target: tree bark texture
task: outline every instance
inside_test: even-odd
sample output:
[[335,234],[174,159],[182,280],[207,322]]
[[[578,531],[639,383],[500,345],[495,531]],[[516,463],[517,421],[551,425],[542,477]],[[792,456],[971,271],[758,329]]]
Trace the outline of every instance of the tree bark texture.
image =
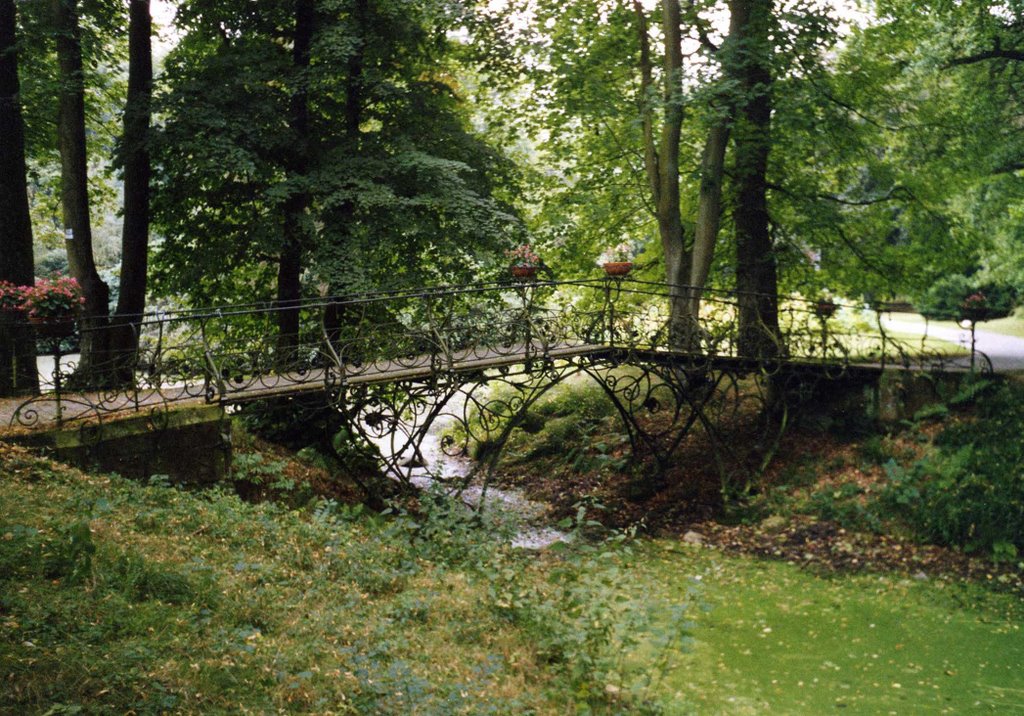
[[150,0],[131,0],[129,11],[129,60],[127,97],[123,121],[122,152],[124,195],[121,268],[118,300],[112,335],[111,351],[117,363],[118,377],[129,378],[135,362],[141,317],[145,310],[148,266],[148,244],[150,225],[150,187],[151,165],[148,143],[150,127],[153,73],[152,62]]
[[746,20],[744,15],[731,14],[729,32],[720,48],[712,48],[722,68],[722,81],[713,103],[716,114],[708,131],[702,156],[700,171],[700,180],[689,283],[692,291],[690,311],[695,319],[699,317],[701,298],[709,275],[720,230],[723,205],[723,187],[725,175],[725,158],[737,104],[734,94],[731,89],[736,79],[737,69],[737,46],[741,33],[740,22]]
[[702,157],[699,192],[690,273],[688,284],[691,288],[691,304],[688,312],[696,319],[699,315],[702,296],[711,267],[721,222],[722,202],[722,187],[724,175],[724,160],[730,132],[729,118],[722,117],[709,129]]
[[[283,243],[278,265],[277,297],[278,319],[277,356],[279,361],[289,362],[299,341],[302,257],[306,241],[306,215],[309,205],[309,195],[305,189],[295,191],[284,203]],[[289,117],[290,128],[297,142],[289,169],[290,174],[301,182],[308,175],[310,143],[308,79],[311,47],[315,23],[315,0],[296,0],[293,48],[293,63],[297,84],[290,100]]]
[[[365,56],[366,40],[370,20],[368,0],[355,0],[353,11],[354,22],[362,35],[348,60],[345,88],[345,134],[350,152],[355,155],[361,151],[361,126],[364,113]],[[333,340],[347,323],[359,320],[351,311],[336,303],[332,303],[324,311],[324,326],[327,335]],[[345,200],[333,214],[333,220],[339,225],[351,227],[355,218],[356,205],[350,200]],[[330,287],[330,294],[347,293],[350,288],[332,280]]]
[[109,289],[99,276],[94,263],[88,193],[88,174],[85,127],[83,62],[76,0],[52,0],[52,7],[60,85],[58,97],[58,147],[61,160],[61,201],[64,226],[72,232],[66,243],[71,274],[79,281],[85,296],[84,315],[80,321],[81,333],[81,357],[78,368],[79,379],[90,383],[106,380],[109,337],[108,325],[109,309]]
[[[21,112],[16,41],[16,10],[14,0],[0,0],[0,279],[19,285],[31,285],[34,280],[33,240],[28,195],[23,120]],[[30,327],[12,321],[0,323],[0,397],[38,391],[38,384],[34,339]]]
[[641,113],[643,125],[645,166],[665,261],[670,308],[669,337],[671,345],[682,345],[693,332],[694,318],[688,314],[689,304],[686,285],[689,278],[691,256],[685,240],[680,211],[679,180],[679,153],[681,128],[684,112],[681,80],[682,64],[681,12],[678,0],[664,0],[662,7],[662,24],[665,48],[661,94],[663,113],[659,137],[655,138],[653,99],[654,85],[650,43],[645,12],[641,3],[635,0],[633,6],[636,17],[640,54],[641,90]]
[[770,30],[772,0],[733,0],[730,4],[738,32],[736,52],[737,75],[743,95],[734,130],[735,153],[734,172],[736,189],[733,217],[736,232],[737,284],[739,311],[738,349],[741,354],[763,358],[778,355],[781,343],[778,323],[776,262],[770,233],[767,203],[767,173],[771,139],[772,90]]

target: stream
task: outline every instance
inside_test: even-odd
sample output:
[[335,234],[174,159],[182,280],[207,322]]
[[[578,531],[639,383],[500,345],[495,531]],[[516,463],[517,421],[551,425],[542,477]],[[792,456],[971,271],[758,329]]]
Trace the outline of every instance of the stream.
[[[461,492],[460,498],[469,507],[495,511],[515,517],[519,523],[517,532],[512,541],[514,547],[535,550],[543,549],[557,542],[569,540],[571,535],[543,523],[547,507],[543,504],[529,499],[518,490],[511,488],[498,488],[492,485],[484,486],[475,481]],[[423,467],[410,467],[410,482],[420,489],[427,489],[433,485],[455,482],[471,473],[474,467],[473,461],[468,457],[448,455],[441,447],[441,438],[444,432],[453,422],[452,418],[438,418],[430,427],[420,446]],[[373,441],[382,454],[388,454],[390,447],[387,436]]]

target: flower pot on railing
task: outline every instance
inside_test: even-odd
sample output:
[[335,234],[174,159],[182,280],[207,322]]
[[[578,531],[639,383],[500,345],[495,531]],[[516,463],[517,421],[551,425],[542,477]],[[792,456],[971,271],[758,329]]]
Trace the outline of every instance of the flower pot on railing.
[[0,325],[9,326],[24,322],[26,318],[24,303],[29,286],[16,285],[7,281],[0,281]]
[[606,274],[611,277],[623,277],[629,274],[633,267],[633,263],[630,261],[614,261],[601,264]]
[[69,314],[60,316],[37,316],[29,315],[29,322],[33,327],[38,337],[55,339],[68,337],[74,334],[75,330],[75,320],[73,315]]
[[510,270],[514,277],[520,279],[527,279],[535,277],[539,268],[534,265],[513,265]]
[[529,244],[524,244],[516,248],[505,252],[506,257],[510,260],[510,270],[514,278],[522,280],[533,278],[537,274],[538,268],[541,264],[540,257]]
[[818,318],[825,319],[832,317],[837,310],[838,306],[832,301],[828,299],[821,299],[816,302],[814,306],[814,313]]
[[77,281],[71,277],[57,275],[52,278],[39,280],[32,287],[25,287],[24,296],[24,306],[28,311],[28,319],[35,329],[37,336],[45,338],[62,338],[74,334],[76,313],[85,303],[84,293]]
[[993,310],[985,295],[981,292],[977,291],[964,299],[959,306],[959,313],[958,317],[960,321],[968,321],[972,323],[988,320],[993,317]]

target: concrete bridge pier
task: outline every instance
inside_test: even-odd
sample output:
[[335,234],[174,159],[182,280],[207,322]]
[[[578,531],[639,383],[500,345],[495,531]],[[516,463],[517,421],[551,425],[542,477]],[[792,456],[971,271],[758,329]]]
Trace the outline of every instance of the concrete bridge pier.
[[28,433],[16,433],[0,436],[7,441],[47,450],[59,460],[82,468],[116,472],[122,476],[143,480],[155,475],[167,475],[173,483],[197,486],[210,485],[226,477],[230,470],[232,454],[230,421],[221,406],[206,405],[169,408],[162,406],[145,413],[133,413],[121,419],[110,416],[99,422],[66,425]]

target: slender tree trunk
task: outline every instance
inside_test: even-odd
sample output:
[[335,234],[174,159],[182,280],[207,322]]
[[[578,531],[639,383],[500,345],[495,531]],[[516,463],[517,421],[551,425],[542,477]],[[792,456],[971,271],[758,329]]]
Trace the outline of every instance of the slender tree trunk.
[[777,355],[780,347],[780,333],[778,323],[776,262],[770,233],[767,203],[767,177],[768,159],[771,146],[772,80],[770,65],[771,51],[769,32],[772,9],[772,0],[732,0],[730,5],[739,29],[737,68],[744,96],[734,131],[736,194],[733,216],[736,232],[737,270],[737,289],[739,293],[739,350],[741,354],[763,358]]
[[[16,12],[14,0],[0,0],[0,279],[19,285],[31,285],[34,280],[33,240],[28,195],[23,121],[21,111],[16,42]],[[38,376],[33,335],[30,327],[12,322],[0,324],[0,397],[38,391]]]
[[682,225],[680,209],[679,157],[681,129],[684,112],[682,90],[682,40],[680,4],[678,0],[663,0],[662,21],[665,40],[663,103],[665,107],[661,135],[659,156],[660,184],[658,212],[659,231],[665,257],[670,297],[670,345],[689,345],[695,332],[695,317],[690,315],[687,284],[689,278],[692,255],[688,247]]
[[699,316],[701,299],[710,272],[721,224],[725,157],[737,103],[732,90],[736,77],[736,60],[737,42],[741,33],[739,23],[744,17],[733,14],[730,18],[729,34],[721,47],[714,51],[722,66],[722,79],[713,108],[718,113],[708,131],[701,162],[700,181],[694,237],[692,262],[689,283],[692,288],[690,311],[695,318]]
[[97,273],[93,255],[88,193],[88,175],[85,128],[83,63],[76,0],[52,0],[60,83],[58,98],[58,146],[61,159],[61,198],[63,219],[67,238],[66,245],[71,273],[82,286],[85,297],[84,315],[80,323],[82,331],[79,370],[80,379],[91,382],[105,381],[107,346],[109,342],[108,316],[109,289]]
[[151,166],[148,148],[153,76],[152,61],[150,0],[131,0],[129,22],[129,61],[128,90],[123,123],[122,154],[124,186],[124,197],[121,272],[111,351],[116,360],[119,379],[130,380],[138,344],[138,333],[146,299],[150,213],[150,184]]
[[[361,35],[347,63],[346,87],[344,112],[345,122],[345,132],[349,150],[354,155],[358,155],[361,150],[360,126],[363,118],[365,45],[362,35],[366,30],[369,17],[369,6],[367,0],[356,0],[353,12],[353,17]],[[324,320],[328,335],[332,337],[338,336],[346,323],[358,320],[351,312],[333,303],[326,312]],[[351,201],[346,201],[339,208],[335,216],[338,222],[350,228],[355,216],[355,208]],[[334,283],[331,287],[333,293],[338,293],[338,286]]]
[[722,201],[722,187],[724,175],[724,158],[730,132],[729,120],[723,116],[709,129],[702,158],[699,191],[690,274],[688,283],[692,290],[689,312],[694,318],[699,316],[703,291],[710,271],[721,223]]
[[[277,291],[278,319],[278,361],[289,362],[299,341],[302,257],[307,230],[308,192],[303,188],[294,192],[284,204],[283,247],[279,258]],[[291,97],[289,123],[296,140],[290,174],[301,182],[306,178],[309,168],[310,134],[309,119],[308,72],[310,64],[310,53],[315,21],[315,0],[296,0],[293,57],[297,86]]]
[[691,255],[686,243],[680,213],[679,178],[679,154],[682,119],[684,114],[681,79],[682,73],[681,14],[679,0],[664,0],[662,8],[662,27],[665,40],[662,95],[663,115],[659,138],[655,139],[653,99],[653,65],[650,54],[650,41],[644,8],[638,0],[634,0],[640,51],[641,91],[641,113],[643,124],[645,165],[665,260],[670,307],[669,340],[672,346],[682,346],[693,333],[693,319],[688,313],[690,303],[686,285],[689,278]]
[[[345,109],[346,133],[352,143],[353,151],[358,151],[358,140],[363,111],[363,68],[365,55],[364,38],[360,37],[359,44],[349,57],[346,81],[346,94]],[[369,9],[368,0],[356,0],[354,10],[354,16],[361,33],[366,33]]]

